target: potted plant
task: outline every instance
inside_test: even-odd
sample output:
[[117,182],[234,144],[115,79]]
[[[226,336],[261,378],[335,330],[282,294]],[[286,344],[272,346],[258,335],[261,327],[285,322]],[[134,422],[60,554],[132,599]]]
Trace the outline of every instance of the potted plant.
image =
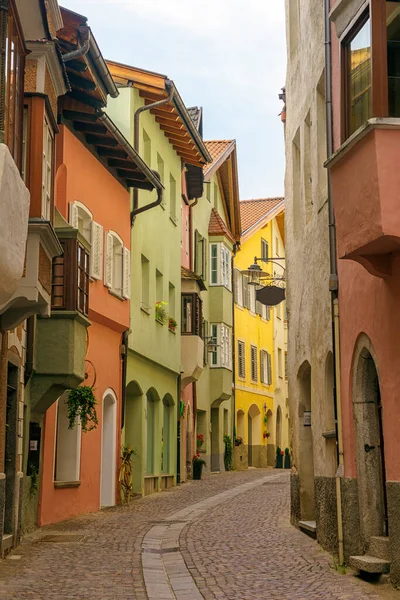
[[200,453],[201,452],[197,451],[193,458],[193,479],[196,480],[201,480],[202,476],[202,472],[203,466],[204,465],[206,464],[204,460],[200,458]]
[[197,434],[196,439],[196,448],[198,452],[202,447],[203,446],[205,441],[204,436],[203,434]]
[[168,314],[166,309],[167,303],[162,301],[158,301],[160,302],[156,302],[155,311],[155,319],[160,323],[164,325],[168,322]]
[[169,317],[168,322],[168,326],[170,331],[175,332],[177,326],[177,322],[173,317]]
[[284,453],[279,446],[278,446],[276,450],[276,463],[275,467],[278,469],[282,469],[283,467],[283,457]]
[[263,438],[266,439],[270,437],[270,433],[268,432],[264,432],[263,434]]
[[224,458],[224,462],[225,470],[227,471],[231,471],[233,467],[233,447],[231,437],[228,435],[224,435],[223,440],[225,445]]
[[284,468],[286,469],[290,469],[291,465],[290,454],[289,448],[285,448],[284,455]]
[[241,446],[239,445],[243,444],[243,438],[241,437],[236,437],[235,440],[235,446]]

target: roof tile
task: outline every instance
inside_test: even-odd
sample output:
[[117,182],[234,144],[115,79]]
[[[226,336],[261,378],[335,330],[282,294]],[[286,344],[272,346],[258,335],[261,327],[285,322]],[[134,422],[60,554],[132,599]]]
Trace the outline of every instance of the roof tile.
[[242,233],[244,233],[254,225],[280,203],[285,199],[282,197],[276,197],[274,198],[265,198],[246,200],[240,202],[240,210]]
[[215,141],[205,141],[206,147],[210,154],[212,158],[212,163],[205,166],[203,170],[209,171],[217,160],[221,158],[221,157],[226,151],[233,142],[235,140],[217,140]]
[[234,243],[235,243],[235,239],[227,227],[217,210],[214,207],[211,212],[208,233],[210,236],[214,236],[221,235],[226,237]]

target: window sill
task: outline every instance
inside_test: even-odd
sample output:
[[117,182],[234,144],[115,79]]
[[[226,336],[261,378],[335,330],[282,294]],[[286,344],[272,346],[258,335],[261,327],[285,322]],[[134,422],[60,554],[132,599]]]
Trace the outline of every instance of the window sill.
[[166,202],[162,202],[160,205],[160,206],[165,212],[166,208]]
[[149,316],[150,314],[150,308],[145,305],[141,305],[140,308],[141,311],[145,313],[145,314]]
[[65,489],[76,488],[80,487],[81,483],[81,481],[54,481],[54,488],[57,489]]
[[163,321],[157,318],[155,318],[155,321],[162,326],[166,325],[165,324]]
[[175,335],[177,334],[175,333],[177,333],[175,329],[170,329],[172,328],[168,327],[169,332]]
[[125,298],[118,293],[111,289],[109,289],[108,292],[110,295],[116,298],[122,302],[125,301]]
[[177,227],[178,223],[178,221],[177,217],[171,216],[169,218],[171,222],[172,222],[175,227]]

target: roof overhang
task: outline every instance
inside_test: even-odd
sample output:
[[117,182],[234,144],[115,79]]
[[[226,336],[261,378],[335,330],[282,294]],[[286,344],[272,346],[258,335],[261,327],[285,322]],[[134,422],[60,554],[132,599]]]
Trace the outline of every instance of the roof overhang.
[[212,160],[200,134],[197,130],[183,101],[173,81],[169,80],[166,76],[111,61],[107,61],[108,66],[117,85],[133,87],[137,90],[147,106],[171,96],[171,100],[164,105],[150,109],[150,111],[183,162],[194,166],[203,167]]
[[[242,233],[242,243],[248,239],[257,231],[265,226],[269,222],[274,218],[281,214],[284,214],[285,206],[285,201],[283,197],[282,200],[278,203],[272,208],[255,223],[250,227]],[[283,228],[279,227],[283,240],[284,238],[284,224]]]

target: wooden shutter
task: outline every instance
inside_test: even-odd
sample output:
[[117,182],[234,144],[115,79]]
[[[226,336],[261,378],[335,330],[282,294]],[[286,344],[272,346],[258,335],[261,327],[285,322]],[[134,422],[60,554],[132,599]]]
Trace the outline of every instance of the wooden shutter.
[[207,267],[207,241],[204,237],[201,241],[202,262],[202,272],[201,274],[203,281],[206,281]]
[[104,277],[104,283],[107,287],[112,288],[113,280],[113,245],[114,247],[113,239],[113,235],[108,232],[105,235],[105,254]]
[[251,377],[253,381],[257,381],[258,377],[257,376],[257,348],[253,346],[251,346]]
[[238,365],[239,377],[244,378],[245,378],[245,343],[242,341],[238,341]]
[[196,230],[194,234],[194,263],[193,267],[196,274],[200,274],[199,271],[199,234],[197,230]]
[[265,380],[264,373],[264,369],[265,355],[263,350],[261,350],[260,353],[260,378],[262,383],[266,383]]
[[250,308],[249,295],[249,290],[248,281],[249,279],[247,275],[243,275],[243,303],[244,307],[249,309]]
[[124,247],[123,250],[123,297],[126,299],[130,299],[131,279],[130,275],[131,271],[130,258],[130,251]]
[[239,304],[239,271],[236,269],[234,269],[234,285],[233,289],[234,295],[234,299],[235,303]]
[[69,221],[70,225],[76,229],[78,229],[79,222],[78,221],[78,208],[76,204],[72,202],[72,203],[69,204]]
[[91,242],[90,267],[90,277],[97,280],[102,280],[103,249],[103,227],[99,224],[93,221],[91,223]]

